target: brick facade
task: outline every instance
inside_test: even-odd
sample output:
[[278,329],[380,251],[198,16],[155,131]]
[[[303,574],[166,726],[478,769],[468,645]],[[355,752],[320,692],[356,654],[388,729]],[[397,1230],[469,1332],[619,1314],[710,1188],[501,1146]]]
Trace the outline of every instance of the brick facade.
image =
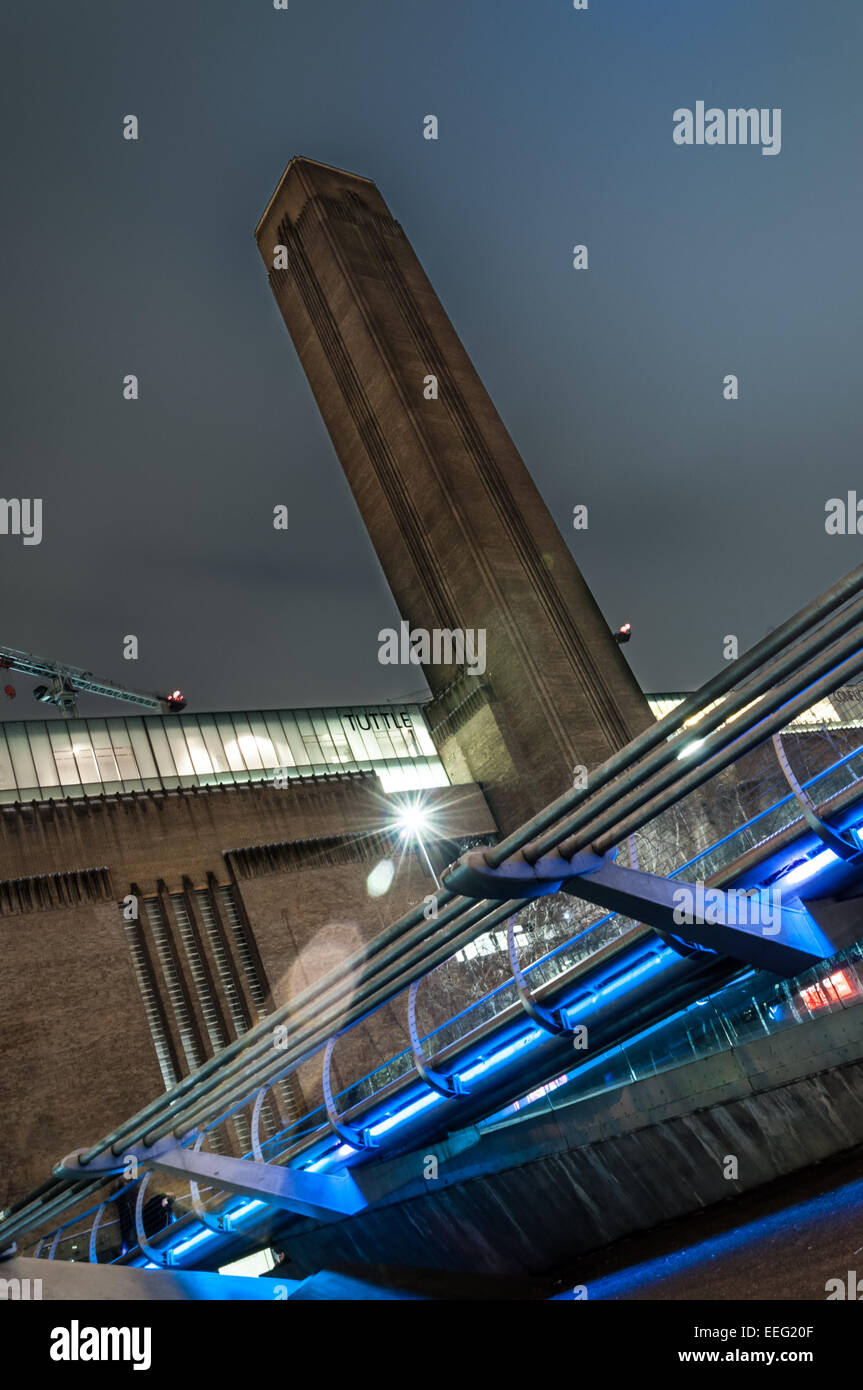
[[[0,1105],[6,1119],[0,1144],[0,1207],[48,1176],[51,1166],[68,1152],[100,1137],[214,1052],[307,985],[434,889],[426,868],[385,828],[393,821],[394,801],[381,795],[376,777],[356,775],[293,781],[283,790],[263,784],[4,806],[0,811],[0,1043],[5,1061],[0,1078]],[[333,1086],[353,1083],[379,1060],[376,1043],[390,1052],[406,1045],[407,1029],[401,1014],[385,1010],[335,1049]],[[439,835],[455,839],[488,835],[495,828],[479,789],[467,786],[423,792]],[[304,1066],[298,1080],[271,1093],[263,1129],[320,1103],[319,1062]],[[370,896],[366,881],[375,864],[387,856],[401,863],[388,893]],[[234,1151],[248,1144],[248,1116],[224,1137]],[[124,920],[123,903],[133,893],[138,899],[138,920]]]

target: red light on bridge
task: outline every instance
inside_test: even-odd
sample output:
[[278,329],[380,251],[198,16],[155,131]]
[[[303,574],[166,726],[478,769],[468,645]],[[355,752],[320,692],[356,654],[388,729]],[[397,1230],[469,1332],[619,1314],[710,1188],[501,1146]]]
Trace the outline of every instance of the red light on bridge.
[[617,644],[623,644],[629,641],[631,636],[631,624],[627,622],[620,626],[616,633],[614,634]]
[[841,970],[809,987],[802,990],[800,994],[800,999],[804,1006],[811,1011],[824,1007],[839,1000],[853,995],[855,991],[845,972]]
[[186,705],[186,701],[182,691],[176,689],[166,697],[166,701],[171,711],[178,712],[182,710]]

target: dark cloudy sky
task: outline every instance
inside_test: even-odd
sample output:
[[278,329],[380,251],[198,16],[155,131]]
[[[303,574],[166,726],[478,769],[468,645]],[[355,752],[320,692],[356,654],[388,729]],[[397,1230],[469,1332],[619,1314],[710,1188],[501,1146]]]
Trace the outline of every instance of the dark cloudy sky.
[[[863,485],[861,347],[863,9],[857,0],[593,0],[582,14],[567,0],[291,0],[286,14],[266,0],[7,0],[2,18],[2,371],[3,495],[44,498],[44,541],[37,547],[0,535],[1,643],[57,657],[144,689],[182,684],[196,710],[366,702],[415,692],[417,673],[378,665],[376,632],[398,615],[271,295],[252,232],[289,157],[299,153],[373,177],[407,232],[611,624],[633,622],[628,658],[646,690],[691,688],[720,666],[725,633],[748,645],[860,559],[860,538],[825,535],[825,500]],[[782,154],[765,158],[757,148],[677,148],[671,114],[702,99],[715,106],[782,108]],[[0,716],[40,715],[20,677],[18,698]],[[574,535],[569,518],[576,502],[590,505],[590,531]],[[122,376],[139,375],[141,400],[122,401]],[[571,269],[573,244],[590,246],[589,272]],[[290,532],[272,530],[272,507],[290,505]],[[739,375],[740,401],[722,401],[722,378]],[[140,661],[122,660],[122,637],[139,636]],[[127,112],[140,119],[138,143],[121,138]],[[441,122],[437,143],[421,138],[427,113]],[[102,701],[91,712],[123,711]]]

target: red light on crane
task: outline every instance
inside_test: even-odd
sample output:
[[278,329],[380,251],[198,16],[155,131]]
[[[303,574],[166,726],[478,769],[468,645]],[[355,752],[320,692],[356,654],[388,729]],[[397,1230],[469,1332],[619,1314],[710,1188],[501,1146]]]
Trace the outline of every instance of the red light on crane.
[[[89,670],[67,665],[13,648],[0,645],[0,670],[21,671],[30,675],[48,677],[47,682],[33,688],[33,695],[40,702],[53,705],[67,718],[78,717],[77,701],[79,694],[96,695],[122,700],[127,700],[153,711],[164,713],[171,711],[178,712],[185,708],[186,700],[182,690],[176,689],[166,695],[131,690],[111,680],[97,680]],[[6,685],[5,692],[8,698],[15,698],[16,692],[14,686]]]

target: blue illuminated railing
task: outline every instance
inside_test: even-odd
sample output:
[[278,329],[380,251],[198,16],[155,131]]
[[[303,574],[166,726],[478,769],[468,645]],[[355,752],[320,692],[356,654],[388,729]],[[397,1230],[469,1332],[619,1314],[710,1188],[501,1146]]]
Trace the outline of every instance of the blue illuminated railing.
[[[799,802],[789,793],[671,871],[669,876],[707,879],[749,851],[768,844],[779,833],[801,823]],[[533,989],[552,984],[610,940],[620,939],[638,925],[615,914],[603,914],[572,937],[566,939],[523,970]],[[466,1040],[482,1026],[500,1017],[519,1002],[512,978],[507,976],[501,983],[445,1021],[423,1034],[424,1051],[428,1057]],[[408,1081],[415,1074],[411,1049],[406,1047],[359,1080],[344,1088],[337,1097],[340,1113],[371,1102],[398,1082]],[[863,749],[855,749],[802,784],[815,801],[823,802],[863,781]],[[266,1158],[274,1160],[317,1132],[328,1129],[324,1106],[319,1106],[262,1145]],[[580,905],[562,894],[557,902],[561,918],[577,916]],[[686,801],[677,810],[682,819],[686,817]]]
[[[518,1003],[514,985],[508,976],[459,1011],[423,1033],[425,1056],[438,1055],[448,1048],[465,1051],[459,1074],[464,1082],[475,1083],[495,1068],[510,1063],[542,1038],[522,1014],[521,1032],[494,1046],[486,1046],[483,1055],[471,1062],[464,1048],[472,1036],[493,1026]],[[567,934],[535,961],[522,967],[531,987],[552,986],[610,942],[639,939],[647,933],[636,924],[612,914],[602,914],[568,897],[547,899],[557,932]],[[420,1084],[410,1049],[404,1049],[340,1092],[337,1099],[341,1115],[360,1107],[373,1134],[379,1138],[421,1112],[438,1110],[446,1101]],[[676,867],[663,870],[672,877],[695,871],[702,880],[718,875],[748,852],[770,845],[780,833],[801,823],[800,805],[793,795],[787,793],[708,846],[699,848]],[[599,1090],[618,1083],[613,1079],[624,1066],[629,1080],[639,1074],[638,1049],[649,1037],[648,1052],[655,1071],[654,1055],[660,1044],[670,1058],[682,1056],[679,1027],[690,1036],[694,1005],[592,1059],[577,1070],[586,1085],[605,1066]],[[270,1161],[281,1158],[318,1171],[354,1152],[333,1139],[323,1107],[318,1107],[263,1144],[263,1156]],[[804,787],[819,804],[863,782],[863,749],[843,755],[807,779]],[[697,1023],[696,1031],[717,1050],[724,1037],[731,1047],[736,1032],[725,1015],[724,994]],[[674,808],[674,835],[668,834],[670,812],[664,813],[658,835],[663,845],[685,843],[688,813],[700,806],[701,793],[695,793]],[[226,1199],[222,1193],[210,1193],[207,1205],[232,1212],[232,1224],[254,1219],[264,1203]],[[173,1247],[177,1256],[197,1251],[217,1233],[199,1230],[193,1221]],[[652,826],[635,836],[635,851],[641,868],[654,869]],[[645,955],[644,969],[658,968],[675,954],[656,943]],[[808,984],[763,984],[763,990],[822,988],[819,966]],[[788,997],[771,997],[765,1004],[770,1019],[785,1017],[768,1009],[795,1008]],[[859,956],[848,956],[847,966],[857,988]],[[309,1148],[325,1134],[330,1135],[329,1152]],[[443,968],[452,972],[465,961],[450,961]],[[754,995],[744,1009],[762,1009]],[[500,1111],[486,1122],[501,1122]],[[506,954],[501,952],[501,972]],[[503,1115],[518,1113],[510,1108]]]
[[600,1053],[571,1074],[563,1076],[479,1122],[479,1129],[492,1129],[524,1118],[528,1114],[589,1098],[621,1084],[632,1082],[714,1055],[823,1016],[863,1005],[863,943],[858,942],[792,979],[771,980],[749,970],[712,997],[703,999]]

